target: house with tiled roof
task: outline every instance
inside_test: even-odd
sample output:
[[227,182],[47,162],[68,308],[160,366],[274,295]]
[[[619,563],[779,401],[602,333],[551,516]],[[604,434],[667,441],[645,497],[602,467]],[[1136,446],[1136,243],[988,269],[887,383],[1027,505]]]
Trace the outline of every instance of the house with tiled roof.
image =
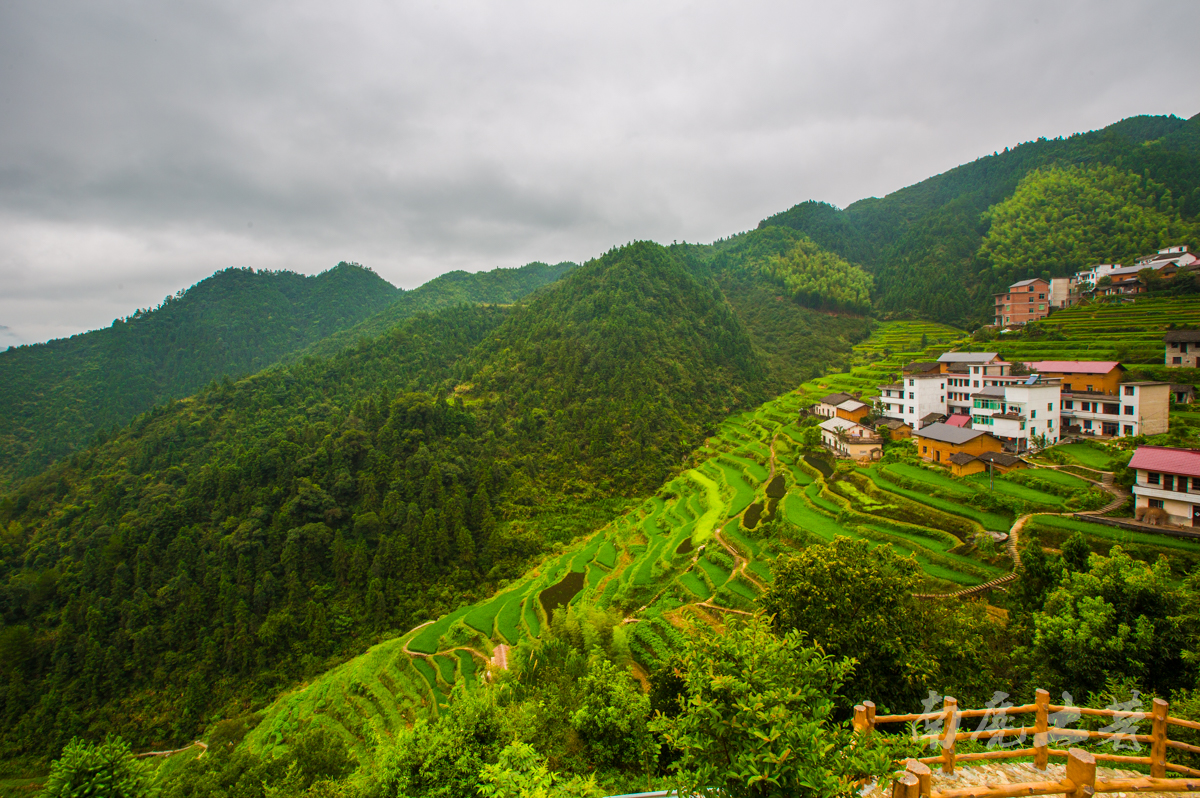
[[1181,526],[1200,527],[1200,451],[1169,447],[1139,446],[1129,464],[1129,468],[1137,472],[1132,490],[1135,497],[1135,512],[1139,518],[1153,517],[1153,510],[1165,515],[1167,522]]
[[821,430],[823,445],[839,457],[858,459],[863,458],[878,459],[882,453],[883,438],[872,429],[846,419],[837,417],[824,420],[818,425]]
[[811,408],[811,412],[816,415],[826,418],[833,418],[837,416],[837,406],[849,400],[857,400],[857,397],[846,393],[835,393],[826,396],[819,400],[818,403]]
[[1048,315],[1051,305],[1051,281],[1040,278],[1032,278],[1013,283],[1006,291],[994,294],[994,303],[993,324],[1000,327],[1020,325],[1044,318]]
[[943,423],[935,423],[915,431],[913,435],[918,454],[925,460],[936,463],[949,465],[951,455],[965,453],[976,457],[987,452],[1004,452],[1004,443],[984,430],[954,427]]

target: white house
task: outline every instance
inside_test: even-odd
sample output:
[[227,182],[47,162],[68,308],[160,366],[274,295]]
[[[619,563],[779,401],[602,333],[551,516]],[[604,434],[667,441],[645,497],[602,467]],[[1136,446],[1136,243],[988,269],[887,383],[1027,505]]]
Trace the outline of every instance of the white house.
[[1079,427],[1078,431],[1086,435],[1100,435],[1118,437],[1161,434],[1168,431],[1168,415],[1171,397],[1171,383],[1146,381],[1121,383],[1116,395],[1082,391],[1063,392],[1062,397],[1062,423],[1070,427]]
[[1025,377],[1009,377],[1011,381],[982,388],[974,393],[972,403],[972,428],[986,430],[1010,444],[1019,452],[1057,443],[1061,432],[1060,387],[1057,380],[1044,380],[1038,374]]
[[1135,497],[1135,508],[1140,511],[1158,507],[1165,512],[1170,523],[1185,526],[1200,527],[1200,451],[1154,446],[1139,446],[1128,466],[1136,471],[1135,483],[1132,489]]

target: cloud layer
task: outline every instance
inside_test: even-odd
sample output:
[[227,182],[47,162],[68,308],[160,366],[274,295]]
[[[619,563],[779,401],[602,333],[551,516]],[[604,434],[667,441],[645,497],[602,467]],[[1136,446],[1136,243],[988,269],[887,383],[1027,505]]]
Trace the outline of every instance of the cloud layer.
[[1021,140],[1091,129],[1137,113],[1197,113],[1194,74],[1164,46],[1200,23],[1200,5],[1189,3],[699,3],[243,3],[215,0],[188,3],[16,1],[0,6],[0,343],[39,341],[102,326],[231,264],[317,273],[343,259],[363,262],[397,285],[411,288],[446,270],[514,266],[532,260],[585,259],[631,239],[706,241],[751,227],[765,216],[811,197],[842,204],[889,192]]

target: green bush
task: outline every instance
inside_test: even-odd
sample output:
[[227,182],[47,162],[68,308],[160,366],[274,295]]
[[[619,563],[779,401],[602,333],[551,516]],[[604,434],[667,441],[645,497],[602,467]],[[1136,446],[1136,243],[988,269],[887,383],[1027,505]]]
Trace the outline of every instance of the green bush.
[[61,758],[52,763],[51,771],[42,795],[51,798],[142,798],[154,794],[151,784],[148,766],[137,761],[125,740],[110,735],[101,743],[95,744],[74,738],[64,747]]

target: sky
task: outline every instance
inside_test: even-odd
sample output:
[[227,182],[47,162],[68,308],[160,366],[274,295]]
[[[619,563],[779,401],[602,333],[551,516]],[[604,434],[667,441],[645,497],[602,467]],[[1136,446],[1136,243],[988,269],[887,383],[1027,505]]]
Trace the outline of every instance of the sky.
[[0,346],[37,342],[99,328],[230,266],[321,272],[344,260],[364,264],[397,286],[412,289],[444,271],[588,259],[634,239],[706,242],[754,227],[761,219],[810,198],[844,205],[888,193],[1007,146],[1094,129],[1136,114],[1195,115],[1200,109],[1195,56],[1180,53],[1200,26],[1200,2],[1172,2],[796,2],[370,2],[191,0],[185,3],[96,0],[5,0],[0,10]]

